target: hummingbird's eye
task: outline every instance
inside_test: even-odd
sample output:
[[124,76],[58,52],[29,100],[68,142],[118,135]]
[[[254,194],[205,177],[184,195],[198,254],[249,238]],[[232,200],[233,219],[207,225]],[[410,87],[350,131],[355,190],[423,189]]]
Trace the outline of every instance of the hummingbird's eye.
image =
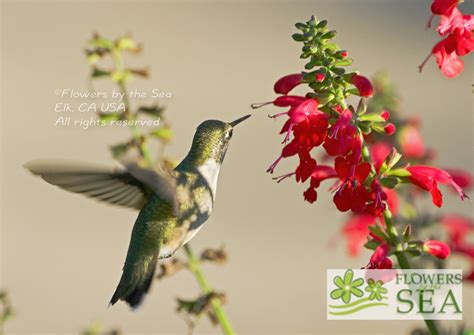
[[227,134],[227,138],[231,139],[229,138],[231,138],[233,134],[233,130],[231,129]]

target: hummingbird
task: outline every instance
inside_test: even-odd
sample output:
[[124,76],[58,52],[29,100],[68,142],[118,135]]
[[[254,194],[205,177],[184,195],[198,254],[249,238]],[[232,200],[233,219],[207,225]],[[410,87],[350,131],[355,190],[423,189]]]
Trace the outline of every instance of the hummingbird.
[[197,127],[189,152],[174,170],[167,171],[142,167],[135,163],[130,163],[118,168],[100,167],[93,164],[50,160],[36,160],[26,163],[24,167],[47,182],[68,191],[81,194],[109,204],[138,209],[139,213],[133,227],[128,250],[119,283],[108,305],[113,305],[120,300],[124,301],[133,309],[137,308],[142,302],[152,283],[158,260],[171,257],[184,245],[192,239],[211,215],[216,195],[218,176],[235,126],[251,116],[247,115],[231,122],[225,122],[217,120],[206,120]]

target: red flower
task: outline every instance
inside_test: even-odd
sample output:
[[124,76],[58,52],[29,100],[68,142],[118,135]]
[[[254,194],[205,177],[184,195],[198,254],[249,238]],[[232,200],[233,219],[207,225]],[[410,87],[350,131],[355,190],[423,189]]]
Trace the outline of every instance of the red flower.
[[343,181],[342,184],[336,192],[334,196],[333,200],[339,210],[344,212],[350,209],[355,212],[362,210],[369,198],[369,193],[363,185],[363,183],[369,174],[371,169],[371,167],[369,163],[354,164],[348,159],[341,157],[337,157],[335,161],[335,169],[339,178]]
[[433,49],[432,53],[435,57],[439,68],[444,75],[449,78],[453,78],[459,75],[463,71],[464,67],[464,62],[460,59],[453,46],[453,41],[451,36],[439,42]]
[[[311,173],[310,185],[308,189],[304,193],[304,197],[307,202],[313,203],[317,198],[317,194],[316,190],[320,185],[320,183],[324,180],[337,177],[336,171],[330,166],[319,165],[314,167]],[[296,177],[297,181],[302,180],[301,176],[298,176],[298,168],[296,172]]]
[[450,15],[454,8],[458,5],[459,1],[460,0],[434,0],[431,6],[431,10],[433,14],[438,15]]
[[388,199],[388,197],[384,190],[379,183],[378,180],[374,180],[371,185],[371,191],[368,200],[371,202],[366,205],[365,211],[371,215],[378,216],[382,214],[386,207],[385,203]]
[[292,75],[288,75],[281,78],[275,83],[274,88],[275,93],[279,94],[283,94],[285,95],[289,93],[292,89],[300,84],[301,84],[303,78],[302,74],[290,74]]
[[358,90],[361,97],[369,97],[373,95],[373,87],[369,79],[363,76],[359,75],[353,75],[351,79],[352,83]]
[[455,183],[451,176],[445,171],[434,167],[428,166],[410,166],[406,168],[410,173],[411,175],[409,178],[412,183],[425,190],[430,192],[432,196],[432,201],[436,206],[441,207],[442,203],[442,195],[438,187],[438,184],[451,184],[458,193],[463,201],[466,196],[459,185]]
[[[449,36],[436,44],[432,50],[431,54],[435,56],[438,66],[446,77],[453,78],[460,74],[464,68],[464,63],[459,57],[466,55],[474,50],[474,38],[472,32],[474,28],[474,15],[463,15],[458,9],[454,8],[447,14],[441,17],[437,30],[441,35],[445,35],[449,33]],[[419,67],[421,73],[424,66],[429,59],[429,55]]]
[[296,181],[299,182],[305,182],[311,175],[314,169],[316,168],[317,164],[316,160],[312,158],[308,151],[303,151],[299,152],[300,163],[296,169],[295,173],[296,175]]
[[350,124],[352,117],[352,113],[348,108],[345,111],[341,113],[337,120],[335,124],[331,127],[329,135],[326,137],[324,145],[323,145],[329,155],[336,156],[344,156],[350,152],[358,144],[360,147],[360,141],[357,141],[358,135],[356,127]]
[[375,250],[370,259],[368,265],[364,268],[369,269],[392,269],[393,267],[391,260],[387,257],[390,251],[390,248],[386,243],[379,245]]
[[450,254],[450,250],[449,246],[442,242],[434,240],[427,240],[423,245],[423,249],[425,252],[430,254],[440,259],[446,259]]
[[398,138],[400,146],[401,153],[407,158],[422,158],[426,154],[426,150],[423,139],[420,133],[417,125],[413,124],[409,124],[401,129],[399,133]]
[[445,34],[454,32],[458,35],[462,35],[466,34],[466,38],[470,34],[473,29],[474,23],[474,16],[470,15],[463,15],[456,7],[449,15],[445,15],[441,16],[437,29],[440,35],[445,35]]
[[368,225],[374,225],[376,218],[373,216],[365,214],[358,214],[352,216],[346,223],[342,230],[343,235],[347,238],[347,249],[350,256],[357,256],[360,252],[365,242],[367,242],[367,238],[369,234]]
[[310,187],[302,194],[304,195],[304,199],[310,203],[312,203],[316,201],[317,199],[317,193],[315,189]]

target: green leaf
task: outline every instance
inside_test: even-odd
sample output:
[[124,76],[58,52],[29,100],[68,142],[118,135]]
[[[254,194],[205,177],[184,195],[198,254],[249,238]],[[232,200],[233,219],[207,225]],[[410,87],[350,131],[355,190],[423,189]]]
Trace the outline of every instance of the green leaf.
[[119,120],[122,118],[123,114],[119,113],[99,113],[99,117],[101,121],[102,120],[106,122],[110,122],[115,120]]
[[380,243],[373,239],[371,240],[370,240],[364,244],[364,247],[370,250],[375,250],[380,244]]
[[293,40],[297,41],[298,42],[302,42],[306,39],[305,38],[302,34],[298,33],[296,33],[292,35]]
[[378,122],[385,122],[385,120],[380,114],[376,113],[372,113],[368,114],[365,114],[360,116],[359,119],[361,121]]
[[172,139],[173,135],[171,128],[165,127],[161,127],[151,132],[150,135],[164,142],[168,142]]
[[411,173],[407,170],[403,168],[399,168],[397,169],[390,170],[385,174],[398,177],[410,177],[411,175]]
[[302,30],[306,29],[307,27],[308,26],[304,23],[298,22],[300,23],[296,23],[295,26],[297,29]]
[[372,234],[382,239],[383,240],[388,241],[390,240],[387,234],[385,234],[380,227],[369,225],[368,228],[371,233],[372,231]]
[[335,37],[337,33],[335,30],[331,30],[333,31],[330,31],[326,33],[321,36],[321,39],[331,39]]
[[326,27],[328,22],[327,20],[321,20],[316,26],[316,28],[320,29]]
[[128,37],[122,37],[118,39],[116,43],[117,48],[121,50],[130,50],[135,51],[139,50],[138,45],[132,38]]
[[93,78],[97,78],[110,76],[112,74],[109,71],[103,70],[96,67],[94,67],[92,71],[91,76]]
[[94,48],[102,48],[110,50],[111,49],[114,47],[114,42],[108,39],[99,37],[94,37],[89,43],[90,46]]
[[396,187],[399,183],[399,182],[398,178],[390,176],[389,177],[385,177],[380,180],[382,186],[392,189]]
[[350,58],[346,58],[339,60],[334,63],[334,65],[339,66],[348,66],[352,64],[353,62],[354,61]]

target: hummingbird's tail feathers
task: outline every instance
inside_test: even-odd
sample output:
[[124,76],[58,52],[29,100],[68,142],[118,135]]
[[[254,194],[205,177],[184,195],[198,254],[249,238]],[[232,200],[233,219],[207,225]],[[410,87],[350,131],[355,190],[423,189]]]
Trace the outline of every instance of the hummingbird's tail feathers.
[[143,301],[146,294],[149,290],[153,281],[155,270],[157,263],[157,257],[154,257],[151,261],[136,263],[130,266],[126,264],[119,284],[110,301],[110,305],[114,305],[119,300],[123,300],[133,309],[138,308]]
[[71,192],[82,194],[88,197],[110,204],[138,209],[141,209],[148,199],[154,193],[152,189],[144,184],[133,176],[126,170],[122,168],[112,168],[86,163],[74,161],[47,159],[49,160],[35,160],[27,163],[23,166],[33,174],[38,176],[50,184],[54,185]]

